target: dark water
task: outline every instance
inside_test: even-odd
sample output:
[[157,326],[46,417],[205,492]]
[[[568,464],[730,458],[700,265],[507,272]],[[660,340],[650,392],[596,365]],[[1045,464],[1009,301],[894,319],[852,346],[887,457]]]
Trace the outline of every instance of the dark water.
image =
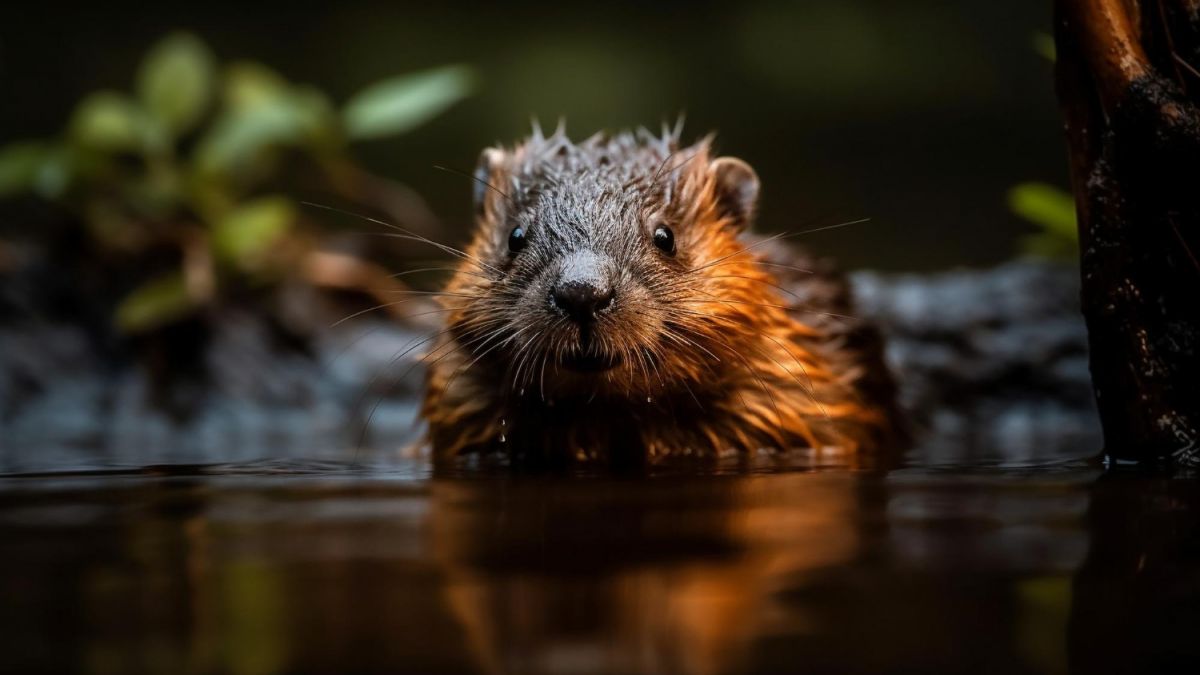
[[1025,468],[853,470],[842,467],[744,467],[706,473],[679,471],[652,476],[540,476],[498,472],[433,476],[419,463],[367,468],[338,465],[267,464],[130,473],[0,478],[0,665],[9,671],[209,673],[344,672],[862,673],[1189,672],[1200,659],[1200,487],[1194,479],[1112,473],[1082,462]]

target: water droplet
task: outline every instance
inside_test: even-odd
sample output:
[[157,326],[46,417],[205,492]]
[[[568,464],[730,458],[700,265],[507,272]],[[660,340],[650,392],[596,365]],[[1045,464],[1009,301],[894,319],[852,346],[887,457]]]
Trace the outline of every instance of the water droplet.
[[648,403],[652,403],[652,397],[648,396],[647,395],[646,402]]
[[499,442],[501,443],[505,443],[506,441],[506,437],[502,432],[499,437]]
[[502,427],[506,426],[506,420],[502,418],[500,422],[500,424]]
[[523,388],[522,387],[519,391],[519,396],[521,396],[523,397],[525,393],[525,389]]

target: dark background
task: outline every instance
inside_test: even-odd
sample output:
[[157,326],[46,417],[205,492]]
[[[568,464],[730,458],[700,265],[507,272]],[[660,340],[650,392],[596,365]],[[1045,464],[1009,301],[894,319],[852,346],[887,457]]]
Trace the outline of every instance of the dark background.
[[1006,209],[1005,191],[1017,181],[1040,180],[1065,185],[1066,168],[1049,62],[1033,49],[1034,34],[1050,32],[1049,3],[1027,0],[998,3],[981,0],[818,0],[790,3],[647,2],[586,7],[567,3],[469,3],[345,2],[323,5],[217,2],[102,3],[86,9],[49,3],[23,3],[0,12],[0,142],[55,134],[63,126],[73,103],[93,88],[130,88],[137,63],[151,42],[173,29],[190,29],[209,42],[220,58],[261,60],[295,81],[313,83],[340,101],[379,77],[451,62],[472,63],[482,75],[477,94],[411,135],[359,145],[357,155],[369,168],[418,188],[457,240],[469,223],[469,187],[462,178],[432,169],[434,163],[469,170],[483,145],[514,140],[525,134],[534,115],[549,127],[562,115],[574,137],[687,115],[687,138],[717,129],[719,149],[749,160],[764,180],[761,230],[795,230],[870,216],[870,223],[808,237],[810,245],[841,258],[847,265],[919,270],[993,264],[1016,254],[1019,235],[1035,230]]

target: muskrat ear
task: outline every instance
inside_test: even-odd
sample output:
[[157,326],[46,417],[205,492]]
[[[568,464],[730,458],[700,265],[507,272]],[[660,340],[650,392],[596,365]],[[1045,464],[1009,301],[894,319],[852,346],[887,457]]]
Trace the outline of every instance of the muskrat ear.
[[721,157],[712,161],[709,166],[714,178],[716,198],[722,211],[733,220],[738,229],[745,229],[753,218],[757,202],[760,183],[756,173],[745,161],[732,157]]
[[499,171],[504,160],[504,151],[494,148],[486,148],[482,152],[477,163],[473,177],[475,182],[473,196],[475,211],[478,216],[484,215],[489,201],[501,194],[495,182],[499,175]]

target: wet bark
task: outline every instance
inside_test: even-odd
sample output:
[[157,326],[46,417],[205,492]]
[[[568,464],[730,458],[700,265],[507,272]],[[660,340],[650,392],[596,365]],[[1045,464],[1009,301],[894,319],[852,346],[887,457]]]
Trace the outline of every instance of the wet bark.
[[1108,456],[1114,460],[1200,465],[1200,107],[1200,0],[1058,0],[1056,4],[1057,87],[1066,127],[1079,222],[1082,277],[1082,305],[1089,332],[1090,363]]

